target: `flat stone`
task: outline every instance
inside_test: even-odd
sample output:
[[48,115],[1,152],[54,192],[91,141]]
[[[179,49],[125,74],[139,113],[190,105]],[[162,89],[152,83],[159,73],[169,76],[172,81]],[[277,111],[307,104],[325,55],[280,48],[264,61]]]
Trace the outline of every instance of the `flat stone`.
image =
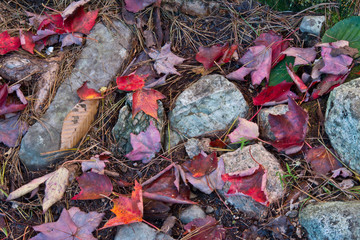
[[317,240],[330,239],[334,240],[351,239],[360,239],[360,219],[359,215],[360,209],[360,201],[352,201],[350,202],[328,202],[309,205],[302,209],[299,215],[299,221],[301,226],[305,228],[308,234],[308,238],[312,240]]
[[217,74],[213,75],[204,76],[181,93],[176,100],[174,105],[174,109],[170,112],[169,117],[171,130],[170,135],[170,146],[174,146],[181,141],[190,138],[208,134],[213,134],[217,131],[225,130],[230,127],[233,122],[239,117],[245,117],[248,110],[248,105],[240,91],[239,91],[235,85],[222,76]]
[[153,118],[141,111],[132,119],[132,93],[127,94],[127,99],[124,106],[120,109],[117,122],[112,130],[112,132],[117,142],[115,149],[116,154],[120,155],[124,155],[132,151],[132,146],[130,140],[130,132],[137,135],[141,132],[144,132],[149,126],[151,120],[160,133],[161,133],[165,124],[164,120],[165,116],[162,102],[158,99],[158,109],[157,113],[158,115],[159,121]]
[[[235,151],[221,155],[224,161],[226,174],[246,170],[250,168],[257,167],[259,162],[267,171],[266,191],[268,195],[268,200],[270,203],[274,202],[283,197],[285,191],[281,184],[279,174],[284,174],[279,162],[275,157],[264,148],[262,144],[253,144],[255,145],[246,146],[241,149],[240,147]],[[227,197],[227,201],[232,204],[238,209],[254,217],[260,218],[266,215],[267,211],[267,207],[257,202],[250,197],[241,195]],[[222,193],[226,193],[228,191],[230,184],[226,183],[223,189]],[[253,157],[258,163],[253,160],[250,154],[250,150]]]
[[302,21],[300,25],[300,31],[310,33],[319,36],[321,32],[322,27],[325,20],[325,16],[305,16]]
[[185,145],[185,149],[188,155],[191,159],[196,156],[200,154],[202,151],[207,152],[209,152],[209,148],[211,140],[208,138],[204,138],[200,140],[194,138],[190,138],[184,145]]
[[325,117],[325,130],[329,137],[332,146],[339,155],[342,161],[351,168],[359,173],[360,173],[360,103],[360,78],[359,78],[343,84],[333,90],[328,99]]
[[269,114],[277,115],[281,115],[286,113],[288,110],[288,105],[281,104],[268,108],[263,108],[259,113],[259,123],[260,133],[261,137],[263,137],[273,141],[275,140],[275,137],[271,130],[271,127],[269,123],[268,118]]
[[38,122],[31,126],[28,132],[22,140],[19,156],[23,163],[30,169],[37,169],[45,167],[59,160],[59,154],[42,156],[39,154],[60,149],[60,137],[63,121],[65,117],[68,113],[79,100],[76,91],[86,80],[90,88],[98,89],[109,84],[114,78],[119,68],[121,67],[128,56],[131,47],[132,35],[131,31],[124,25],[120,22],[114,20],[114,25],[116,29],[110,30],[100,23],[96,24],[89,35],[85,46],[75,65],[69,78],[65,80],[59,88],[55,97],[44,116]]
[[163,0],[162,3],[162,7],[169,11],[177,11],[179,10],[184,13],[189,15],[196,16],[206,16],[210,15],[211,12],[216,11],[219,7],[219,3],[218,3],[214,1],[192,0]]
[[116,236],[115,236],[114,240],[167,240],[174,240],[173,238],[168,235],[164,234],[165,233],[158,232],[154,229],[150,227],[146,224],[141,222],[137,222],[137,223],[128,224],[126,225],[122,225],[118,227]]
[[205,212],[202,209],[202,208],[196,205],[192,205],[188,207],[183,211],[181,212],[179,217],[180,221],[184,224],[186,224],[194,220],[194,219],[201,218],[205,218],[206,216]]

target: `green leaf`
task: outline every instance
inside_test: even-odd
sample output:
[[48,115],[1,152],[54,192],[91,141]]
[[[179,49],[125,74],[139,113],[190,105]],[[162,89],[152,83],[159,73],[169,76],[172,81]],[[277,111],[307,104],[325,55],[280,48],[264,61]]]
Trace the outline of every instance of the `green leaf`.
[[322,42],[326,43],[333,42],[340,40],[345,40],[349,41],[349,46],[353,48],[357,48],[360,53],[360,16],[353,16],[351,17],[343,20],[337,23],[331,28],[326,31],[322,39]]
[[[288,63],[294,64],[294,57],[287,56],[281,61],[271,70],[269,80],[269,86],[274,86],[284,81],[285,80],[288,82],[292,82],[292,80],[288,73],[286,68],[286,64],[290,64]],[[295,72],[296,72],[299,66],[298,65],[293,67]]]

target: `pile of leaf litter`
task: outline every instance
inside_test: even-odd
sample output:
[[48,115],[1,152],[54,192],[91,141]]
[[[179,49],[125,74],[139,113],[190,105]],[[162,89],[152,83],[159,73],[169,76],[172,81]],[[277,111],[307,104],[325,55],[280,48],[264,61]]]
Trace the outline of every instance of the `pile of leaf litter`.
[[[41,186],[35,197],[18,198],[15,202],[1,202],[0,223],[4,233],[11,239],[30,238],[45,229],[43,223],[67,221],[76,223],[84,217],[77,207],[86,213],[97,212],[94,225],[104,228],[105,221],[97,218],[109,219],[105,227],[142,220],[142,211],[143,219],[160,229],[169,209],[161,210],[155,215],[145,208],[141,209],[142,197],[138,190],[152,184],[159,173],[166,179],[169,171],[182,171],[179,166],[186,166],[188,158],[182,144],[169,151],[160,150],[159,146],[154,146],[154,152],[160,152],[153,156],[137,156],[136,152],[125,156],[111,154],[116,141],[109,134],[117,119],[118,112],[125,100],[125,94],[117,91],[101,93],[84,87],[78,97],[87,101],[101,101],[94,127],[89,131],[87,141],[81,141],[78,149],[56,165],[42,171],[30,172],[20,163],[18,156],[19,147],[0,146],[1,156],[1,191],[15,200],[14,191],[32,180],[37,179],[30,191],[49,179],[57,180],[56,175],[68,174],[73,180],[63,190],[65,194],[58,199],[49,199]],[[110,27],[113,19],[125,21],[136,34],[137,40],[127,64],[120,70],[118,79],[108,89],[119,89],[127,91],[137,91],[139,95],[149,90],[143,90],[146,73],[138,71],[140,65],[137,61],[142,53],[150,48],[174,54],[180,58],[174,58],[175,71],[167,73],[151,70],[155,94],[164,104],[166,113],[172,108],[174,100],[180,93],[203,75],[214,73],[228,75],[241,68],[244,63],[233,60],[248,55],[252,61],[258,61],[268,46],[260,50],[268,36],[278,38],[281,45],[286,44],[299,48],[312,47],[296,29],[303,16],[312,13],[305,11],[299,14],[275,12],[252,1],[239,3],[219,1],[220,8],[208,16],[191,16],[166,8],[160,8],[156,4],[125,12],[125,3],[121,1],[105,1],[90,1],[87,5],[87,11],[98,11],[96,22],[101,21]],[[284,216],[292,204],[302,204],[311,199],[322,201],[358,198],[357,193],[341,190],[338,180],[315,173],[327,174],[331,169],[324,169],[324,163],[311,163],[311,155],[322,155],[325,162],[330,162],[332,167],[339,163],[320,146],[306,155],[307,164],[302,153],[289,156],[295,149],[304,146],[305,134],[300,135],[293,145],[289,148],[280,144],[266,147],[280,159],[287,174],[281,177],[288,193],[283,201],[271,204],[267,219],[256,221],[247,217],[230,206],[226,205],[216,191],[208,194],[195,190],[197,197],[191,200],[203,206],[210,206],[219,210],[214,216],[219,222],[212,225],[221,224],[226,230],[226,239],[250,238],[259,235],[265,238],[281,238],[274,223],[269,224],[275,217]],[[61,12],[68,7],[71,1],[55,0],[43,5],[38,1],[20,1],[1,4],[1,32],[7,30],[11,36],[16,36],[20,29],[29,29],[27,12],[41,14],[55,10]],[[309,101],[312,96],[301,95],[299,101],[307,111],[310,127],[305,139],[308,145],[319,146],[318,138],[326,147],[330,144],[319,122],[323,122],[327,90],[320,89],[323,95],[314,101],[304,102],[307,96]],[[240,88],[251,108],[249,119],[256,115],[262,104],[287,100],[285,99],[264,99],[260,97],[265,85],[254,81],[256,76],[243,81],[232,81]],[[41,110],[45,112],[62,81],[68,77],[81,47],[72,45],[63,48],[63,58],[57,81],[49,96],[47,105]],[[33,88],[36,80],[36,75],[20,89],[28,102],[19,119],[31,125],[42,116],[34,110]],[[270,74],[268,88],[275,87],[303,93],[307,92],[296,77],[291,66],[283,63],[279,73],[291,77],[297,85],[277,82]],[[139,207],[134,209],[134,216],[126,215],[129,219],[119,219],[116,208],[127,202],[131,205],[131,201]],[[115,227],[94,231],[93,235],[101,239],[111,239],[116,233]],[[173,228],[173,237],[188,239],[183,229],[192,229],[177,222]],[[246,144],[257,136],[236,135],[236,130],[229,137],[231,141]],[[85,190],[87,181],[98,181],[104,183],[100,193],[92,189]],[[169,211],[176,216],[185,206],[180,204],[174,204]],[[206,175],[216,169],[215,164],[201,174],[194,172],[193,177]],[[291,225],[286,237],[300,238]],[[158,138],[151,125],[143,134]],[[153,108],[147,111],[141,105],[137,111],[141,110],[156,118]],[[61,54],[61,43],[56,43],[53,55]],[[290,101],[295,112],[301,115],[303,110]],[[228,150],[225,145],[217,144],[218,153]],[[300,68],[293,67],[298,74],[309,72]],[[96,164],[92,166],[84,165],[89,158]],[[300,60],[313,61],[300,53]],[[29,47],[23,47],[20,53],[27,54]],[[39,57],[46,57],[42,51],[34,52]],[[257,69],[249,69],[251,75],[256,75]],[[211,159],[209,156],[199,156],[199,160]],[[116,185],[110,182],[109,178],[117,179]],[[274,149],[284,150],[286,154],[282,154]],[[222,234],[223,228],[218,227],[217,232]],[[347,77],[334,80],[343,82]],[[256,42],[262,35],[266,39]],[[148,59],[151,65],[157,60]],[[232,79],[241,80],[238,74]],[[63,168],[70,164],[74,169]],[[316,58],[320,57],[320,52],[315,52]],[[169,166],[169,161],[179,164]],[[114,196],[112,192],[125,195]],[[203,226],[206,222],[193,224]],[[92,232],[96,227],[85,230]],[[97,200],[81,201],[89,198]],[[286,138],[278,141],[288,142]],[[259,105],[254,103],[257,97]],[[143,160],[135,163],[131,160]],[[214,135],[212,140],[219,140]],[[232,131],[236,126],[223,134]]]

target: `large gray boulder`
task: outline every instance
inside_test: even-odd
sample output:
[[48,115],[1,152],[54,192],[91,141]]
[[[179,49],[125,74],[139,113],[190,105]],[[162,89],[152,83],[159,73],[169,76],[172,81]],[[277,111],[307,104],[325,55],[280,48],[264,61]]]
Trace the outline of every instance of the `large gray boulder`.
[[360,78],[358,78],[342,85],[334,89],[330,94],[327,104],[325,119],[325,129],[333,147],[339,155],[342,161],[360,174]]
[[[235,151],[221,155],[224,161],[226,173],[231,173],[239,171],[243,171],[258,166],[259,162],[267,171],[266,188],[269,204],[282,198],[285,193],[285,190],[282,185],[279,176],[284,174],[279,162],[275,157],[264,148],[262,144],[253,144],[255,145],[246,146],[241,149],[240,147]],[[236,208],[252,217],[261,218],[265,216],[267,212],[267,207],[257,202],[248,196],[240,195],[229,195],[226,200]],[[222,190],[223,194],[228,191],[230,184],[227,183]],[[254,158],[258,163],[256,163],[253,159]]]
[[228,129],[237,117],[245,117],[248,110],[248,105],[243,96],[236,86],[221,75],[209,75],[203,77],[181,93],[176,100],[174,109],[170,112],[169,117],[171,130],[170,137],[170,145],[173,146],[182,140],[190,138],[213,133],[216,131]]
[[165,116],[164,110],[162,102],[158,99],[158,109],[157,114],[159,120],[155,119],[141,111],[133,118],[132,115],[132,93],[127,94],[127,99],[124,106],[120,109],[117,122],[113,128],[112,132],[117,142],[114,150],[118,154],[125,155],[133,150],[130,140],[130,133],[137,135],[141,132],[146,131],[150,124],[150,121],[152,121],[154,125],[159,131],[160,133],[163,131]]
[[326,239],[337,240],[341,240],[346,239],[351,240],[360,239],[360,201],[352,201],[350,202],[328,202],[311,205],[306,206],[299,214],[299,219],[301,226],[305,228],[308,234],[309,239],[314,240],[322,240]]
[[55,97],[44,116],[38,122],[31,126],[28,132],[23,139],[19,154],[21,161],[30,169],[37,169],[45,167],[59,159],[59,154],[42,156],[41,153],[59,150],[60,144],[60,136],[64,118],[79,100],[76,91],[86,80],[90,88],[98,89],[103,86],[107,86],[114,78],[119,68],[121,67],[128,56],[131,47],[132,35],[131,31],[124,25],[120,22],[114,22],[115,29],[109,29],[100,23],[96,24],[89,35],[85,46],[75,65],[69,78],[65,80],[59,88]]

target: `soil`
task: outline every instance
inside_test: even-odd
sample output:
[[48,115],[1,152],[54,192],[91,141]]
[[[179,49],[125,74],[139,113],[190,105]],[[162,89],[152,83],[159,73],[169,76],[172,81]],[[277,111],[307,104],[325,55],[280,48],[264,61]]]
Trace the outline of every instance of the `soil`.
[[[164,42],[171,40],[174,53],[187,59],[178,69],[181,75],[168,77],[166,84],[158,88],[167,98],[162,101],[166,112],[172,109],[175,97],[202,76],[197,71],[201,66],[194,58],[199,46],[210,46],[214,44],[233,43],[240,45],[239,54],[242,55],[256,37],[255,28],[258,33],[273,30],[285,36],[292,35],[291,45],[301,47],[310,43],[296,29],[302,17],[314,13],[307,10],[298,15],[288,12],[276,12],[265,6],[249,1],[245,9],[243,1],[231,1],[234,3],[219,0],[220,8],[207,17],[189,16],[180,12],[160,11],[164,35]],[[286,214],[292,206],[297,204],[301,207],[315,199],[323,201],[359,198],[356,194],[345,193],[332,185],[327,178],[316,177],[304,160],[304,151],[292,156],[288,156],[277,152],[272,146],[265,144],[265,147],[280,160],[284,170],[288,167],[292,170],[284,179],[287,193],[283,199],[270,205],[267,217],[262,219],[254,219],[226,204],[216,192],[208,195],[192,189],[196,197],[192,199],[202,207],[211,206],[215,211],[209,215],[215,217],[226,230],[226,239],[306,239],[306,233],[299,225],[297,217],[287,219],[291,222],[285,234],[280,234],[268,226],[271,221]],[[78,150],[56,164],[40,171],[34,172],[28,170],[20,163],[18,155],[19,147],[9,148],[0,143],[1,176],[0,189],[7,194],[35,178],[53,171],[65,161],[77,159],[87,159],[104,151],[112,151],[115,140],[109,133],[116,122],[121,105],[117,106],[108,115],[107,110],[113,108],[115,104],[126,96],[120,92],[115,92],[106,98],[99,110],[98,116],[106,116],[88,133],[88,140],[81,144]],[[32,226],[57,220],[63,208],[77,207],[86,212],[93,211],[102,212],[106,214],[100,226],[113,216],[111,199],[76,201],[70,199],[80,191],[75,180],[73,181],[61,201],[54,204],[48,212],[42,214],[41,201],[45,188],[41,186],[34,198],[23,197],[11,202],[2,201],[3,197],[0,191],[0,215],[6,216],[6,225],[9,235],[8,239],[28,239],[36,235]],[[170,164],[159,155],[148,164],[130,162],[125,157],[116,155],[111,157],[107,170],[121,174],[121,180],[129,182],[136,180],[143,182],[156,174]],[[19,29],[27,19],[24,10],[39,13],[45,11],[42,0],[18,0],[0,3],[0,17],[7,20],[0,25],[1,32],[8,29]],[[327,95],[317,100],[301,104],[309,113],[309,129],[306,140],[309,145],[314,146],[320,145],[319,140],[330,146],[323,126]],[[93,1],[88,6],[92,9],[100,9],[99,20],[107,24],[110,19],[122,19],[121,9],[124,1],[107,0]],[[81,47],[69,46],[64,51],[68,57],[64,58],[57,88],[70,73]],[[252,97],[256,96],[260,88],[252,88],[248,82],[234,82],[238,87],[250,105],[249,118],[257,112],[258,108],[252,105]],[[156,216],[145,212],[144,218],[160,229],[167,214],[178,215],[186,205],[170,205],[170,211]],[[161,155],[181,164],[188,158],[182,144],[170,153],[163,151]],[[150,17],[155,7],[150,7],[135,15],[137,19],[141,19],[146,23],[142,30],[156,31]],[[129,61],[119,73],[123,72],[127,66],[143,49],[144,39],[139,34]],[[97,239],[113,239],[116,233],[116,227],[92,232]],[[40,117],[32,111],[33,102],[29,97],[29,106],[22,114],[22,118],[32,124]],[[213,69],[210,73],[226,74],[239,67],[235,61]],[[48,0],[46,6],[61,11],[72,1],[64,0]],[[184,235],[184,227],[178,220],[172,230],[172,238],[181,239]],[[26,84],[27,88],[21,88],[26,96],[31,97],[36,78],[32,77]],[[114,184],[114,192],[121,194],[130,194],[133,187],[122,187]],[[54,54],[60,51],[60,46],[55,46]],[[6,239],[5,235],[0,230],[0,239]],[[29,54],[21,49],[20,54]],[[218,136],[210,136],[215,141]],[[51,94],[49,101],[55,96]],[[3,78],[0,83],[6,82]]]

